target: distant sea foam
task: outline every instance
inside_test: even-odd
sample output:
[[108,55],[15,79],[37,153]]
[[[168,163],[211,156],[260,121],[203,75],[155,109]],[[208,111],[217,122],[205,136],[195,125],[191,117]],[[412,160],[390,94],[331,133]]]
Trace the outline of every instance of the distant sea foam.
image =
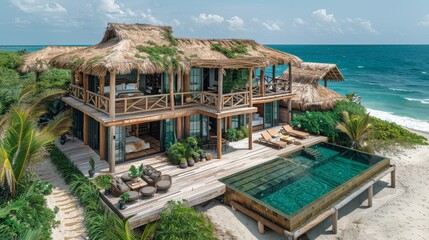
[[372,109],[367,109],[368,113],[372,116],[376,117],[389,122],[393,122],[399,125],[410,129],[413,130],[429,133],[429,122],[402,116],[398,116],[391,113]]

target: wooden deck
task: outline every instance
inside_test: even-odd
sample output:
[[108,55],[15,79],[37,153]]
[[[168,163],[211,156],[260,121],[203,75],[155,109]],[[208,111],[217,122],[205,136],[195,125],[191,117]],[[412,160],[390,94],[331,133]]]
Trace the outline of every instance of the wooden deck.
[[[307,139],[301,141],[303,145],[288,145],[285,149],[277,150],[265,145],[254,143],[252,151],[247,148],[248,141],[245,139],[237,142],[231,143],[227,152],[223,154],[222,160],[215,159],[204,162],[199,162],[193,167],[182,169],[175,165],[170,164],[165,155],[161,154],[116,165],[116,175],[121,175],[130,169],[131,164],[148,164],[165,174],[172,176],[173,181],[173,185],[167,193],[156,193],[154,197],[146,199],[140,199],[131,204],[128,204],[126,210],[118,210],[117,206],[118,198],[111,196],[102,196],[102,198],[111,209],[120,216],[123,217],[134,215],[130,220],[132,228],[140,226],[158,219],[159,214],[166,203],[170,200],[179,200],[186,199],[189,206],[193,206],[217,197],[223,194],[226,189],[225,185],[217,180],[224,177],[270,160],[280,154],[293,152],[305,146],[311,145],[328,140],[324,137],[316,136],[311,136]],[[87,175],[88,167],[88,159],[90,155],[99,160],[98,155],[87,146],[83,146],[81,141],[77,140],[74,142],[68,142],[64,145],[58,146],[79,168],[83,174]],[[108,166],[107,162],[101,161],[96,161],[97,172],[108,172]],[[261,132],[253,133],[253,139],[258,139]]]

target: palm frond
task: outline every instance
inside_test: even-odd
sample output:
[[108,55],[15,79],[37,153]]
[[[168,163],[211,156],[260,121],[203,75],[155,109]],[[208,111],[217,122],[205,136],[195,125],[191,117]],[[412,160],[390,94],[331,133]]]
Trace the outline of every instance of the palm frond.
[[5,186],[7,183],[8,188],[11,193],[14,193],[16,189],[16,180],[14,175],[13,168],[7,153],[5,149],[4,148],[0,148],[0,185]]
[[16,104],[19,105],[20,105],[23,100],[30,98],[30,96],[32,96],[36,90],[36,86],[37,85],[33,84],[26,87],[26,88],[22,90],[20,95],[18,99]]
[[65,111],[59,114],[52,120],[42,129],[42,133],[48,133],[54,136],[60,136],[65,133],[70,129],[72,122],[69,111]]

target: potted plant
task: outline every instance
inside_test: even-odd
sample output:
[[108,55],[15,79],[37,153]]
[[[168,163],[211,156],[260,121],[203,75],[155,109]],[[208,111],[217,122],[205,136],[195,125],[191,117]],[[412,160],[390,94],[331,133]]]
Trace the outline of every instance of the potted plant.
[[95,162],[93,158],[91,157],[89,160],[90,169],[88,170],[88,174],[90,178],[93,178],[95,173]]
[[180,167],[183,168],[187,168],[188,164],[187,159],[185,158],[181,158],[180,161]]
[[198,152],[194,152],[192,156],[193,156],[194,161],[196,162],[200,161],[200,154]]
[[143,172],[143,164],[142,164],[138,167],[137,167],[134,165],[131,166],[129,170],[128,176],[131,178],[131,182],[134,183],[138,182],[139,181],[139,177],[141,177]]
[[111,189],[111,185],[110,181],[113,177],[111,175],[107,174],[102,174],[104,175],[98,175],[95,179],[95,184],[100,188],[105,190],[104,194],[106,195],[110,195],[111,194],[110,187]]
[[199,148],[198,152],[200,155],[200,157],[201,161],[205,162],[206,160],[206,154],[204,150],[200,149]]
[[130,195],[127,193],[123,193],[120,197],[119,202],[118,200],[119,205],[119,209],[122,210],[124,210],[126,207],[126,202],[128,202]]

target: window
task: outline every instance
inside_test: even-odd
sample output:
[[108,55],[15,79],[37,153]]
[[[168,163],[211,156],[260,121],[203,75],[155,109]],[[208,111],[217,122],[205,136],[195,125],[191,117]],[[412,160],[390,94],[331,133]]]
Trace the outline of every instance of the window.
[[272,127],[278,125],[279,121],[278,101],[274,101],[276,102],[265,103],[264,106],[264,127],[267,128]]
[[190,118],[190,136],[194,136],[203,138],[204,139],[208,137],[208,117],[203,115],[195,114],[197,115],[191,115]]
[[242,126],[247,126],[247,115],[245,114],[241,115],[232,116],[232,128],[238,128]]
[[201,68],[193,68],[191,69],[190,78],[190,91],[201,91],[202,89],[202,85],[203,73]]

